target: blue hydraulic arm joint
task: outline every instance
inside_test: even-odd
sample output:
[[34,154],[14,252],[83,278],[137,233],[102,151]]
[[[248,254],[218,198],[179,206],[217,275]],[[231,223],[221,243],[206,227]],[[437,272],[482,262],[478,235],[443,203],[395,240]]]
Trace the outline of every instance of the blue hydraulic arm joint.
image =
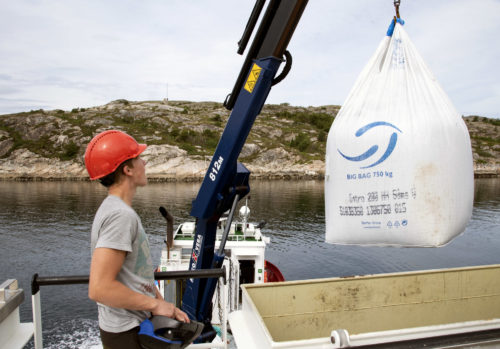
[[[225,107],[232,111],[218,144],[197,196],[193,203],[191,215],[197,218],[192,252],[189,266],[190,270],[214,268],[221,267],[224,259],[225,237],[221,240],[219,250],[215,252],[215,245],[217,225],[222,214],[231,209],[230,216],[226,224],[231,225],[230,219],[238,201],[250,192],[249,179],[250,173],[246,167],[237,160],[250,131],[268,96],[272,86],[283,79],[291,68],[291,57],[286,49],[308,0],[271,0],[267,7],[232,92],[224,103]],[[210,341],[215,334],[210,324],[212,308],[212,300],[218,279],[188,279],[182,302],[182,308],[190,318],[205,323],[205,329],[198,341]],[[240,44],[238,52],[242,53],[266,0],[257,1]],[[286,56],[286,64],[280,76],[276,77],[280,65],[283,61]]]

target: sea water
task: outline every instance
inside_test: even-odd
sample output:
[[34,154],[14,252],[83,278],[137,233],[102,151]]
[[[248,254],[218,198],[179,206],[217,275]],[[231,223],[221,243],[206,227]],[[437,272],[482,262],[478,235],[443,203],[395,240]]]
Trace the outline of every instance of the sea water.
[[[477,179],[475,183],[475,199],[473,215],[464,233],[442,248],[396,248],[329,245],[325,241],[323,181],[252,181],[250,198],[248,202],[251,212],[250,221],[267,221],[262,233],[271,238],[265,258],[279,267],[287,280],[292,280],[467,266],[500,263],[500,179]],[[107,191],[97,183],[79,182],[0,182],[0,282],[13,277],[18,279],[26,294],[25,301],[21,307],[21,321],[32,322],[30,284],[33,274],[37,273],[41,276],[68,275],[88,275],[90,260],[90,228],[95,212]],[[88,299],[86,285],[44,286],[41,291],[44,348],[99,348],[96,304]],[[189,214],[192,202],[199,188],[199,183],[153,183],[139,189],[133,205],[140,216],[147,232],[154,260],[159,262],[166,231],[165,221],[158,211],[158,206],[164,206],[174,216],[175,224],[191,219]],[[32,341],[25,348],[33,348]]]

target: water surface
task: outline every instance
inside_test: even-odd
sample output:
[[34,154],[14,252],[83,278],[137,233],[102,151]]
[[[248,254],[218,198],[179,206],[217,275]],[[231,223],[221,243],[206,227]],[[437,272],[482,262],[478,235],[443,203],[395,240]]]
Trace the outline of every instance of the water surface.
[[[268,222],[262,232],[272,239],[267,251],[267,259],[279,266],[287,280],[303,279],[479,265],[500,263],[500,179],[481,179],[475,181],[475,199],[473,215],[464,233],[442,248],[405,248],[342,246],[326,244],[324,240],[324,197],[322,181],[256,181],[251,183],[251,220]],[[79,182],[0,182],[0,235],[2,239],[0,261],[0,281],[16,277],[26,292],[26,299],[21,308],[21,321],[31,321],[30,279],[36,272],[41,276],[88,274],[90,259],[89,233],[94,214],[107,191],[97,183]],[[87,298],[87,287],[82,285],[42,287],[44,348],[91,348],[98,343],[96,305]],[[165,233],[165,222],[157,210],[160,205],[165,206],[174,217],[177,223],[190,219],[191,200],[195,199],[200,183],[152,183],[138,190],[133,206],[141,217],[149,237],[154,260],[158,261]]]

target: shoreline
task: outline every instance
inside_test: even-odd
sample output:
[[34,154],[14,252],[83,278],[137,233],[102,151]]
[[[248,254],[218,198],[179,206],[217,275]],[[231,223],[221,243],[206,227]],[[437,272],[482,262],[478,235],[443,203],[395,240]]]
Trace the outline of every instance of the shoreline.
[[[20,175],[16,176],[0,176],[0,181],[3,182],[91,182],[88,177],[69,176],[59,177]],[[324,181],[324,174],[291,174],[273,173],[271,174],[250,174],[250,180],[265,181],[281,180],[290,181],[313,180]],[[203,177],[199,176],[171,177],[173,176],[153,176],[148,176],[148,182],[153,183],[184,183],[197,182],[201,183],[203,181]],[[496,172],[492,171],[474,171],[474,179],[491,178],[500,178],[500,168]]]
[[[151,182],[200,182],[204,178],[217,141],[229,116],[222,104],[213,102],[165,101],[138,101],[117,100],[101,106],[86,108],[76,108],[70,111],[56,110],[47,111],[41,110],[22,113],[0,115],[0,181],[85,181],[87,177],[83,156],[86,147],[92,135],[110,128],[117,128],[133,134],[139,141],[150,144],[141,156],[147,163],[146,173]],[[265,105],[238,157],[251,174],[252,180],[325,180],[325,150],[328,131],[341,106],[304,107],[281,104],[280,105]],[[474,178],[500,177],[500,144],[498,140],[500,120],[477,116],[462,117],[470,134]],[[454,169],[443,169],[443,176],[454,176]]]

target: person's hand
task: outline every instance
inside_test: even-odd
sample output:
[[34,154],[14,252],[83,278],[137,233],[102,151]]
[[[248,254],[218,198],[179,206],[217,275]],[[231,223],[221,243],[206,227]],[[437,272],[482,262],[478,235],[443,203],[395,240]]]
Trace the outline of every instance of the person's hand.
[[181,310],[180,309],[176,307],[174,311],[174,318],[178,320],[186,323],[190,323],[190,320],[186,313]]
[[165,316],[173,318],[175,310],[175,306],[171,303],[167,302],[162,299],[156,298],[155,301],[156,299],[155,305],[151,312],[152,312],[153,315],[158,315]]
[[171,303],[165,301],[161,299],[157,299],[157,304],[151,313],[154,315],[160,315],[165,316],[184,322],[189,323],[190,321],[186,313],[176,307]]

